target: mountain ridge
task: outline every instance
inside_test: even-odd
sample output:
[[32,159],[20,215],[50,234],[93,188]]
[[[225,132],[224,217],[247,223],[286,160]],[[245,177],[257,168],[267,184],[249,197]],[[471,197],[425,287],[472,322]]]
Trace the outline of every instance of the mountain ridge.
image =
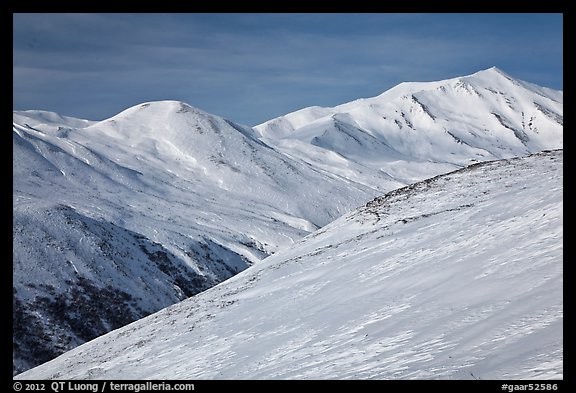
[[[15,320],[14,330],[15,372],[47,360],[85,341],[120,326],[108,307],[123,310],[125,321],[135,320],[215,285],[328,222],[368,198],[373,192],[369,187],[351,186],[346,179],[328,175],[300,162],[291,160],[252,136],[248,129],[178,102],[160,102],[138,105],[110,119],[95,123],[60,117],[44,112],[15,113],[13,128],[13,293]],[[74,310],[79,297],[92,300],[99,316],[93,319],[90,307]],[[97,300],[104,294],[117,293],[108,305]],[[61,277],[58,282],[42,283],[42,277]],[[91,327],[82,327],[81,320],[90,321]],[[99,268],[111,274],[98,275]],[[330,202],[329,195],[341,195]]]
[[[36,345],[43,350],[41,361],[59,354],[118,325],[102,304],[100,319],[90,317],[88,308],[82,311],[93,326],[89,335],[72,315],[79,296],[90,300],[101,294],[133,320],[213,286],[285,248],[373,198],[390,191],[477,162],[562,147],[562,93],[552,94],[543,88],[527,93],[523,85],[498,76],[513,92],[494,86],[481,92],[491,100],[484,102],[483,120],[497,131],[491,134],[477,128],[478,117],[467,115],[454,120],[454,105],[463,97],[479,98],[470,87],[455,82],[444,91],[434,86],[435,102],[431,97],[412,94],[400,95],[400,101],[372,107],[363,105],[367,99],[342,105],[346,110],[336,114],[319,107],[304,110],[300,125],[287,138],[264,138],[258,128],[251,129],[179,101],[146,102],[129,108],[106,120],[94,122],[41,111],[13,111],[13,208],[14,312],[18,314],[14,339],[14,373],[32,366],[34,358],[23,356]],[[60,277],[62,284],[38,285],[47,277]],[[379,110],[398,110],[384,119]],[[99,279],[98,268],[109,273]],[[538,144],[543,137],[550,138],[546,144]],[[533,111],[528,116],[521,109]],[[453,120],[457,126],[447,127]]]
[[[262,140],[284,152],[314,165],[326,166],[326,161],[337,170],[348,171],[352,168],[357,167],[349,177],[363,184],[373,184],[371,179],[385,173],[399,183],[407,184],[476,162],[524,155],[541,150],[563,148],[563,118],[562,111],[563,93],[516,80],[495,67],[463,77],[458,77],[435,82],[404,82],[375,97],[356,100],[330,108],[309,107],[299,110],[253,127]],[[340,159],[329,160],[331,153],[336,153]],[[360,140],[371,140],[368,145]],[[390,190],[382,188],[381,193]]]

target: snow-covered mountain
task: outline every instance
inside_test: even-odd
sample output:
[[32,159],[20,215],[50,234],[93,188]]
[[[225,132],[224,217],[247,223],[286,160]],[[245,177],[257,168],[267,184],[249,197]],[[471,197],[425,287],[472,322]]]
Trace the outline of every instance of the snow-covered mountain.
[[15,377],[21,379],[354,379],[554,379],[563,377],[563,154],[561,150],[478,164],[430,179],[391,192],[372,201],[221,284],[202,293],[85,344],[49,362]]
[[373,190],[342,178],[321,173],[307,164],[290,159],[255,138],[251,130],[179,102],[154,102],[136,106],[102,122],[90,122],[39,111],[15,112],[13,128],[14,371],[20,371],[48,360],[77,345],[213,286],[352,209],[373,196]]
[[[403,83],[376,97],[358,100],[331,108],[314,107],[306,108],[266,122],[254,128],[261,139],[294,157],[298,157],[314,165],[386,192],[391,182],[395,181],[404,185],[477,162],[523,155],[547,149],[563,148],[563,92],[552,90],[514,79],[499,69],[494,67],[468,76],[435,82],[415,82]],[[378,182],[381,177],[386,177],[388,182]]]
[[214,286],[384,193],[476,162],[562,148],[563,93],[517,81],[495,68],[464,77],[438,82],[401,84],[377,97],[359,100],[333,108],[309,108],[275,119],[253,129],[207,113],[182,102],[168,101],[142,103],[101,122],[76,119],[42,111],[15,111],[13,117],[13,286],[14,372],[19,372],[48,360],[84,342]]

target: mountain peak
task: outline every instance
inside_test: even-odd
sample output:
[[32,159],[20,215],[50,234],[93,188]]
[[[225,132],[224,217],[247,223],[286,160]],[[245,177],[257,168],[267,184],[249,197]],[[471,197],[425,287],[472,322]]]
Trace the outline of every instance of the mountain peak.
[[126,140],[131,144],[140,138],[147,137],[158,140],[169,141],[177,146],[188,145],[190,135],[202,136],[208,145],[203,148],[210,150],[210,143],[207,139],[221,139],[222,133],[233,134],[241,133],[245,137],[255,139],[251,129],[236,124],[219,116],[211,114],[184,102],[175,100],[145,102],[131,107],[115,115],[92,126],[93,129],[97,129]]
[[[270,144],[278,146],[288,144],[289,139],[307,143],[331,136],[337,138],[339,143],[321,144],[324,148],[350,160],[358,160],[378,170],[382,167],[382,157],[400,157],[439,163],[449,163],[457,167],[467,165],[473,162],[526,154],[542,150],[562,147],[562,93],[527,83],[513,78],[497,67],[493,66],[470,75],[432,82],[404,82],[375,97],[356,100],[330,108],[324,108],[322,112],[304,109],[267,122],[255,127],[258,133]],[[388,168],[387,173],[397,180],[407,183],[405,175]],[[367,160],[367,149],[375,149],[371,160]],[[351,146],[363,145],[362,151],[352,151]],[[333,120],[335,115],[348,115],[339,117],[338,125]]]
[[499,68],[495,66],[492,66],[486,69],[482,70],[481,70],[475,73],[491,73],[495,72],[501,74],[506,74],[504,71]]
[[508,78],[512,78],[512,77],[501,69],[495,66],[493,66],[482,70],[480,70],[468,76],[472,76],[491,75],[499,75],[504,76]]
[[145,102],[128,108],[110,118],[104,121],[115,120],[117,121],[121,119],[130,118],[134,116],[146,116],[150,115],[157,116],[169,116],[174,114],[187,113],[193,113],[202,116],[213,116],[208,113],[181,101],[173,100],[162,100],[156,101]]

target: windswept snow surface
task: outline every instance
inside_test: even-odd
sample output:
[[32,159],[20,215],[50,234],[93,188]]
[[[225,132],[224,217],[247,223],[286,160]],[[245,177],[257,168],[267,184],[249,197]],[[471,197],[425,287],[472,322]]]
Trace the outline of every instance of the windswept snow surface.
[[547,149],[559,149],[563,147],[563,92],[544,88],[515,79],[498,69],[494,67],[468,76],[435,82],[413,82],[403,83],[374,98],[361,99],[331,108],[312,107],[303,109],[266,122],[254,128],[261,139],[293,157],[298,157],[318,167],[386,192],[391,190],[390,184],[406,185],[477,162],[524,155]]
[[563,151],[555,151],[478,164],[408,186],[379,197],[230,279],[202,293],[85,344],[49,362],[17,376],[21,379],[361,379],[554,379],[563,378]]

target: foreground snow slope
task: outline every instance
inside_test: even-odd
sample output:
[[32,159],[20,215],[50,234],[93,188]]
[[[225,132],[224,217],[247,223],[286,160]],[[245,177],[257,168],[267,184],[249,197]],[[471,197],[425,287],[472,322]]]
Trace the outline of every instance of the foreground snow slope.
[[138,379],[356,378],[401,379],[532,379],[563,378],[563,195],[563,152],[554,150],[520,158],[478,164],[405,187],[379,197],[223,283],[211,289],[83,345],[47,363],[16,376],[23,379],[83,378]]

